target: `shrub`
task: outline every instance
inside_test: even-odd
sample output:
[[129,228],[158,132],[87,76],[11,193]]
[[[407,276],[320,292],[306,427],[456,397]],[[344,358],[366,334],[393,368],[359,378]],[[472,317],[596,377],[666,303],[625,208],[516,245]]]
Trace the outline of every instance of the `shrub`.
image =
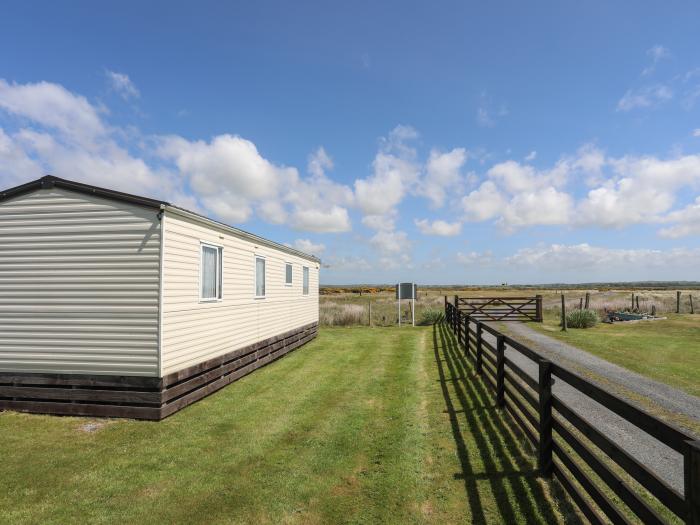
[[432,325],[440,321],[443,315],[441,310],[429,308],[422,311],[420,317],[418,324],[422,326],[425,325]]
[[571,328],[590,328],[596,325],[599,321],[599,317],[595,310],[587,310],[576,310],[569,312],[566,316],[567,326]]

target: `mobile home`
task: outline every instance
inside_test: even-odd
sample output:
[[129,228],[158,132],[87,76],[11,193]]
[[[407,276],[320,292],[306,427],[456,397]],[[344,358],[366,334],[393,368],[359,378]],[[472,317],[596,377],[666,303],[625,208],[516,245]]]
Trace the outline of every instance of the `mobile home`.
[[0,409],[56,414],[161,419],[310,341],[317,333],[319,258],[226,225],[164,202],[48,176],[0,193]]

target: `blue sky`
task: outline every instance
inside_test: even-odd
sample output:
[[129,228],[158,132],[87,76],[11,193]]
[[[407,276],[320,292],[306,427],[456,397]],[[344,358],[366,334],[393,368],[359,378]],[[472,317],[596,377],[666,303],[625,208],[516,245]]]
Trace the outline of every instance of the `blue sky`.
[[0,187],[7,188],[47,173],[162,198],[321,256],[325,264],[323,283],[370,283],[412,280],[427,284],[663,279],[698,279],[700,248],[700,40],[697,36],[698,3],[607,2],[273,3],[122,3],[118,4],[5,2],[0,28]]

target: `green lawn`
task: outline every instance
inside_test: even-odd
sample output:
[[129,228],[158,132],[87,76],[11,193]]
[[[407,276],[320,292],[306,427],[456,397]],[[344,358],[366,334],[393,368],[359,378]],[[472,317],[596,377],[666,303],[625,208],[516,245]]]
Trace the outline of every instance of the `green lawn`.
[[442,326],[418,328],[367,328],[323,329],[315,341],[159,423],[0,413],[0,523],[482,523],[553,523],[578,520],[559,490],[537,476],[533,456],[522,437],[512,433],[510,419],[493,407],[493,399],[455,348],[454,340]]
[[700,315],[681,314],[681,315],[670,314],[667,320],[630,323],[599,324],[589,329],[571,329],[562,333],[557,315],[547,315],[542,325],[534,323],[530,325],[549,335],[578,347],[609,361],[664,383],[680,388],[693,395],[700,396]]

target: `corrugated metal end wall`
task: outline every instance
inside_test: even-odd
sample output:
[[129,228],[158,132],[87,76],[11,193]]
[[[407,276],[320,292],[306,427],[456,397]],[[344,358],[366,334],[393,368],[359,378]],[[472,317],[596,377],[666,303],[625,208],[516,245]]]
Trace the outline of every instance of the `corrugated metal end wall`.
[[158,299],[161,232],[156,210],[54,188],[41,190],[0,203],[0,371],[103,374],[142,376],[158,376]]

